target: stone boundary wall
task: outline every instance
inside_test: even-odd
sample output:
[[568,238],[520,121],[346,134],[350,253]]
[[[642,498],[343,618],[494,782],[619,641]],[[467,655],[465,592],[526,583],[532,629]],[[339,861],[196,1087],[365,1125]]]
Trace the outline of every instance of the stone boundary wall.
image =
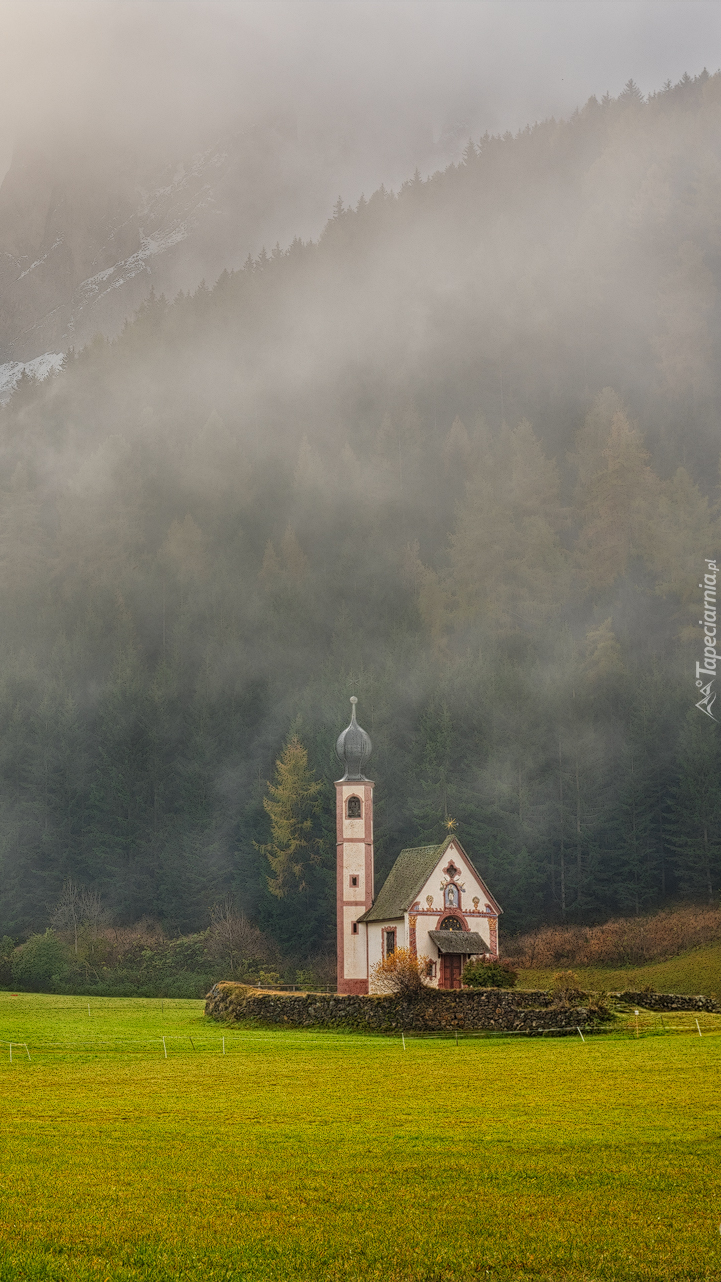
[[714,1013],[721,1013],[721,1004],[712,998],[700,995],[687,995],[624,991],[624,992],[608,994],[611,1000],[626,1003],[649,1010],[668,1011],[700,1011]]
[[[370,1029],[386,1032],[459,1030],[527,1032],[590,1030],[605,1022],[607,1014],[592,1003],[571,1005],[543,990],[426,990],[417,1002],[390,995],[364,995],[287,993],[259,990],[233,981],[217,983],[206,998],[205,1014],[218,1021],[246,1021],[289,1026]],[[626,991],[607,995],[610,1003],[620,1002],[649,1010],[721,1012],[721,1005],[709,997]]]
[[206,998],[205,1014],[220,1021],[251,1021],[289,1026],[370,1029],[384,1032],[457,1030],[480,1031],[489,1030],[539,1033],[547,1030],[570,1031],[593,1028],[603,1020],[603,1014],[588,1006],[555,1004],[546,992],[518,992],[499,989],[438,991],[430,988],[417,1001],[408,1001],[392,995],[366,995],[263,992],[231,981],[216,984]]

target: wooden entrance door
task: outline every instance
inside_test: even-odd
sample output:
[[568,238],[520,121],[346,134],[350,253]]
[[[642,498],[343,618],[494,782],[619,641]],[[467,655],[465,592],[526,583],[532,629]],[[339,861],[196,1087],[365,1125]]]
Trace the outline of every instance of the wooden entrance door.
[[441,970],[439,987],[446,989],[461,989],[461,978],[463,966],[463,957],[458,954],[442,954],[441,959]]

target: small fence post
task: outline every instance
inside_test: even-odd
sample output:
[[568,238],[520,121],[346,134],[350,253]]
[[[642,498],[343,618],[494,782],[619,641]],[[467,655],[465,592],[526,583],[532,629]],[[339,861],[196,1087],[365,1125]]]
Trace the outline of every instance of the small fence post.
[[167,1049],[165,1038],[163,1035],[162,1039],[164,1050],[164,1055],[166,1059],[168,1058]]
[[700,1038],[702,1035],[698,1019],[697,1017],[695,1021],[696,1022],[699,1036]]

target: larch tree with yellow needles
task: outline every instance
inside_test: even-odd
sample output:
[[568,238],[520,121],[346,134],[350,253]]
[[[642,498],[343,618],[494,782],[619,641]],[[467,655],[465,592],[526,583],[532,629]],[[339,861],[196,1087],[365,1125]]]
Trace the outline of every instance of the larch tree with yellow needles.
[[307,890],[309,868],[321,863],[321,844],[319,839],[313,836],[314,821],[320,810],[322,782],[316,780],[309,766],[307,750],[296,735],[292,734],[276,763],[276,779],[268,785],[268,794],[262,802],[271,822],[271,842],[258,847],[268,860],[272,871],[267,880],[270,893],[280,899],[294,892]]

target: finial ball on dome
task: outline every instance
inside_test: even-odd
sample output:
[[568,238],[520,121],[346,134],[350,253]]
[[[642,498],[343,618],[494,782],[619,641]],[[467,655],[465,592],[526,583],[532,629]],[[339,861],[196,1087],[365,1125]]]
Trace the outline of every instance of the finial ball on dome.
[[352,705],[356,705],[358,701],[357,697],[355,696],[350,696],[350,701]]

